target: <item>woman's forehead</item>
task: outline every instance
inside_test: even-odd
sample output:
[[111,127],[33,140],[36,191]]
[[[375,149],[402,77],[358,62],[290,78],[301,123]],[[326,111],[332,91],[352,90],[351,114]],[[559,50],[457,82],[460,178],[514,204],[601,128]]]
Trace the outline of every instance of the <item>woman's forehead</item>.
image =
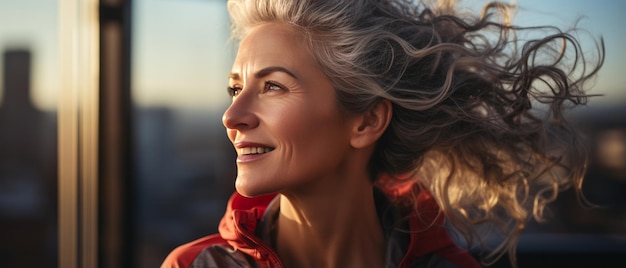
[[254,27],[242,41],[239,47],[238,53],[233,65],[231,76],[242,75],[248,72],[253,72],[271,66],[278,66],[296,72],[300,69],[310,66],[316,66],[315,62],[300,32],[293,27],[285,24],[267,23]]

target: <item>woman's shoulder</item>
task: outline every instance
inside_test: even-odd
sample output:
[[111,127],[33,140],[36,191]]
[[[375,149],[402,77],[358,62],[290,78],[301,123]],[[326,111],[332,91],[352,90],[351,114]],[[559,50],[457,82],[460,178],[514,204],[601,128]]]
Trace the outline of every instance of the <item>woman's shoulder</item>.
[[248,256],[240,251],[234,249],[218,234],[213,234],[179,246],[170,252],[161,265],[161,268],[206,267],[257,267],[256,263]]

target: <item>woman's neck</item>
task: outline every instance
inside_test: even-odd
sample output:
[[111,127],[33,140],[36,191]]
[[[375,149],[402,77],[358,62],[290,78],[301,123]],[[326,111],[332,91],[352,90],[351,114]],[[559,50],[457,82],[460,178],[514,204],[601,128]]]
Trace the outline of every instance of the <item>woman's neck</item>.
[[311,193],[281,195],[276,240],[277,251],[286,267],[384,267],[385,240],[376,210],[373,194],[373,187],[368,181],[367,183],[351,184],[351,188],[337,187]]

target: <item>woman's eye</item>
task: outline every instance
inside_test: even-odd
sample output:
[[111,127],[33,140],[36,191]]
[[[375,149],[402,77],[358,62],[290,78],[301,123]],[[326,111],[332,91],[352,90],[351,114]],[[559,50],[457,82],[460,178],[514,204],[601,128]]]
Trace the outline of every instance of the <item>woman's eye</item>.
[[284,89],[284,87],[275,82],[271,81],[266,81],[264,87],[263,92],[279,91]]
[[232,97],[236,96],[240,93],[241,89],[241,88],[237,86],[232,86],[234,87],[228,87],[227,89],[230,96]]

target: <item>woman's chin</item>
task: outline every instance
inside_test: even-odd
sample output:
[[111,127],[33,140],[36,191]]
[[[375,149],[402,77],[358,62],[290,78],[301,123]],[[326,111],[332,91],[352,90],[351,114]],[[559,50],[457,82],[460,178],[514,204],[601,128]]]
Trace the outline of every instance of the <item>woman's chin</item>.
[[262,185],[256,185],[247,181],[244,179],[237,178],[236,182],[235,183],[235,188],[238,194],[242,195],[242,196],[250,198],[258,196],[267,194],[274,193],[273,189],[269,189],[269,187],[262,187]]

